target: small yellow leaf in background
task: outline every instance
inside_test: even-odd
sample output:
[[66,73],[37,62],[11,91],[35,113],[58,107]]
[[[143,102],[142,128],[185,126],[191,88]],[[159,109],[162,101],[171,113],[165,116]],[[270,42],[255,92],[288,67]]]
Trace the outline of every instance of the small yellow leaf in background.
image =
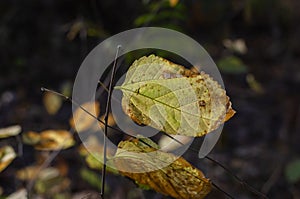
[[[110,126],[114,126],[116,123],[112,114],[110,113],[109,112],[108,119],[108,125]],[[102,115],[100,119],[100,120],[104,122],[104,119],[105,115]],[[104,128],[104,124],[103,123],[99,123],[100,127]]]
[[72,135],[69,131],[63,130],[45,130],[40,133],[40,139],[39,143],[34,147],[38,150],[57,150],[69,148],[75,144],[75,142]]
[[169,0],[170,6],[173,7],[174,7],[178,4],[179,0]]
[[4,170],[16,157],[16,154],[14,150],[11,146],[5,146],[0,148],[0,172]]
[[[97,124],[97,120],[87,113],[80,108],[77,108],[69,122],[71,127],[77,130],[77,132],[80,132],[85,131],[92,127],[96,122]],[[100,111],[100,106],[99,102],[86,102],[88,103],[84,103],[82,106],[85,110],[91,113],[95,113],[96,114],[95,117],[97,117],[99,115]],[[76,125],[75,127],[75,123],[76,121]]]
[[75,143],[74,139],[72,135],[69,131],[63,130],[46,130],[39,133],[38,133],[31,131],[24,133],[22,138],[25,144],[33,145],[37,150],[47,150],[45,151],[52,150],[57,150],[66,149],[74,145]]
[[40,134],[36,132],[32,131],[29,131],[24,133],[23,132],[22,137],[23,143],[29,145],[33,145],[37,144],[40,140]]
[[248,48],[247,47],[244,39],[238,39],[234,40],[227,39],[223,40],[223,45],[230,50],[231,50],[238,53],[242,54],[246,54],[248,50]]
[[261,84],[257,81],[253,74],[247,74],[246,79],[246,80],[250,88],[257,93],[261,94],[264,93],[264,89]]
[[0,138],[5,138],[18,135],[21,131],[22,130],[20,125],[12,125],[14,126],[10,126],[5,128],[1,128],[0,131]]
[[39,175],[40,166],[36,166],[36,165],[34,166],[29,166],[20,170],[17,171],[16,176],[19,179],[24,181],[31,180],[37,177],[38,173]]
[[8,199],[28,199],[28,194],[26,189],[21,189],[11,194],[6,198]]
[[69,189],[70,181],[66,176],[67,173],[63,171],[56,167],[50,167],[44,168],[40,166],[42,165],[32,165],[19,170],[16,172],[16,176],[19,180],[26,181],[34,181],[34,188],[37,193],[42,194],[51,194],[51,196]]
[[[177,159],[173,154],[160,151],[157,151],[156,149],[141,143],[139,140],[135,139],[130,141],[123,141],[119,143],[117,152],[112,160],[122,175],[129,177],[142,187],[150,187],[160,193],[180,199],[200,199],[205,197],[211,190],[212,186],[209,179],[205,178],[204,174],[198,169],[194,167],[183,158],[181,157]],[[169,161],[172,160],[172,162],[168,167],[158,168],[161,164],[156,161]],[[153,171],[140,173],[135,172],[140,170],[140,168],[149,168]],[[150,155],[150,152],[156,151],[155,155]],[[132,152],[139,155],[132,155]],[[132,172],[125,172],[130,170],[134,171]]]
[[203,72],[199,73],[185,68],[160,57],[153,55],[146,57],[142,57],[134,62],[130,67],[126,75],[126,78],[121,86],[116,86],[115,89],[119,89],[123,91],[122,106],[123,110],[132,120],[141,125],[147,125],[170,134],[175,134],[189,136],[202,136],[216,129],[225,121],[232,117],[235,112],[231,107],[231,104],[225,90],[219,84],[219,83]]
[[51,115],[55,115],[62,105],[62,97],[59,96],[55,94],[49,92],[45,92],[43,96],[43,101],[44,107],[45,107],[47,112]]
[[[85,157],[85,160],[88,166],[93,169],[101,170],[103,166],[103,163],[99,160],[103,160],[103,145],[99,143],[99,142],[96,136],[91,135],[84,141],[85,145],[81,144],[79,148],[79,153],[80,155]],[[107,147],[107,151],[106,152],[107,158],[111,158],[115,152],[109,147]],[[107,171],[115,174],[118,173],[116,170],[110,167],[107,167]]]

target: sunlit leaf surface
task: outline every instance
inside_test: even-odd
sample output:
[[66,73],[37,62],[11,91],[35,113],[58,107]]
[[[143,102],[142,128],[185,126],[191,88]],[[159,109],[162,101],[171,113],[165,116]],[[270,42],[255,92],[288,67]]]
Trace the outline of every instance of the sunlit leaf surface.
[[126,74],[126,78],[122,85],[114,88],[121,89],[123,93],[122,106],[127,115],[135,122],[142,125],[148,125],[155,128],[170,134],[176,134],[190,136],[202,136],[216,129],[221,124],[233,116],[235,112],[231,107],[231,103],[224,89],[208,75],[202,72],[200,74],[164,59],[153,55],[141,58],[133,63]]

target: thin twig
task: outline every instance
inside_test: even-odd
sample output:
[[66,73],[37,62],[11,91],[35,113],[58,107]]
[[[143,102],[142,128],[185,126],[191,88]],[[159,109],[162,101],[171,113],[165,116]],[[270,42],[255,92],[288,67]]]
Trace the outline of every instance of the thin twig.
[[106,153],[107,149],[107,145],[106,141],[108,129],[108,120],[110,107],[111,103],[111,99],[113,87],[113,85],[116,69],[117,60],[119,52],[119,51],[121,47],[119,44],[117,47],[117,51],[115,57],[113,66],[112,71],[111,77],[108,90],[108,95],[107,99],[105,115],[104,120],[105,124],[104,131],[103,152],[103,159],[102,176],[102,180],[101,193],[101,197],[104,199],[105,182],[106,170],[106,164],[107,158]]

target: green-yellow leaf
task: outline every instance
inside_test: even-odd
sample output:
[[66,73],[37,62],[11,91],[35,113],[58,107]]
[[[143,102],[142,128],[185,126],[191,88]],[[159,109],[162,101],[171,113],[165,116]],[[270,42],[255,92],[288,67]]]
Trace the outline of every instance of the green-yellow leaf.
[[127,73],[124,83],[120,86],[114,87],[123,91],[122,106],[127,115],[135,122],[142,125],[148,125],[169,134],[177,134],[189,136],[202,136],[218,128],[220,124],[232,117],[235,112],[231,107],[231,103],[228,98],[224,89],[208,75],[202,72],[200,74],[164,59],[151,54],[150,56],[141,58],[132,64]]

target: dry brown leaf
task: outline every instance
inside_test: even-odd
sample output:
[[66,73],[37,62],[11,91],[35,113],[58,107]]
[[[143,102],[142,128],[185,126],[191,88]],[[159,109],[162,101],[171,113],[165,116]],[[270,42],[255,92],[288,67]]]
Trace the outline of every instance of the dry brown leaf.
[[53,93],[47,92],[45,92],[43,98],[43,103],[45,107],[47,112],[51,115],[55,115],[62,105],[63,100],[62,99],[61,97]]
[[[77,130],[77,132],[80,132],[85,131],[92,127],[93,125],[94,124],[98,122],[92,116],[88,114],[80,108],[79,108],[74,112],[73,117],[74,118],[71,118],[69,122],[71,127]],[[88,103],[84,103],[82,106],[85,110],[93,114],[95,109],[95,117],[97,117],[99,115],[100,111],[100,106],[99,102],[86,102]],[[76,122],[76,127],[75,124],[75,120]]]
[[21,131],[22,130],[20,125],[15,125],[11,126],[3,128],[0,129],[0,138],[5,138],[18,135]]
[[[135,139],[130,141],[123,141],[119,143],[117,152],[112,160],[121,174],[130,178],[143,187],[149,187],[160,193],[180,199],[200,199],[205,197],[211,190],[212,186],[210,180],[206,178],[200,170],[194,167],[183,158],[181,157],[177,159],[173,154],[159,151],[154,148],[142,143],[139,140]],[[169,166],[163,168],[159,168],[160,164],[158,161],[165,161],[168,160],[174,160]],[[140,173],[135,173],[141,169],[139,168],[149,168],[154,171]],[[150,155],[150,152],[155,152],[154,155]],[[131,152],[139,155],[133,156]],[[126,172],[130,169],[133,172]]]
[[0,148],[0,172],[4,170],[16,157],[16,154],[14,150],[11,146],[5,146]]

